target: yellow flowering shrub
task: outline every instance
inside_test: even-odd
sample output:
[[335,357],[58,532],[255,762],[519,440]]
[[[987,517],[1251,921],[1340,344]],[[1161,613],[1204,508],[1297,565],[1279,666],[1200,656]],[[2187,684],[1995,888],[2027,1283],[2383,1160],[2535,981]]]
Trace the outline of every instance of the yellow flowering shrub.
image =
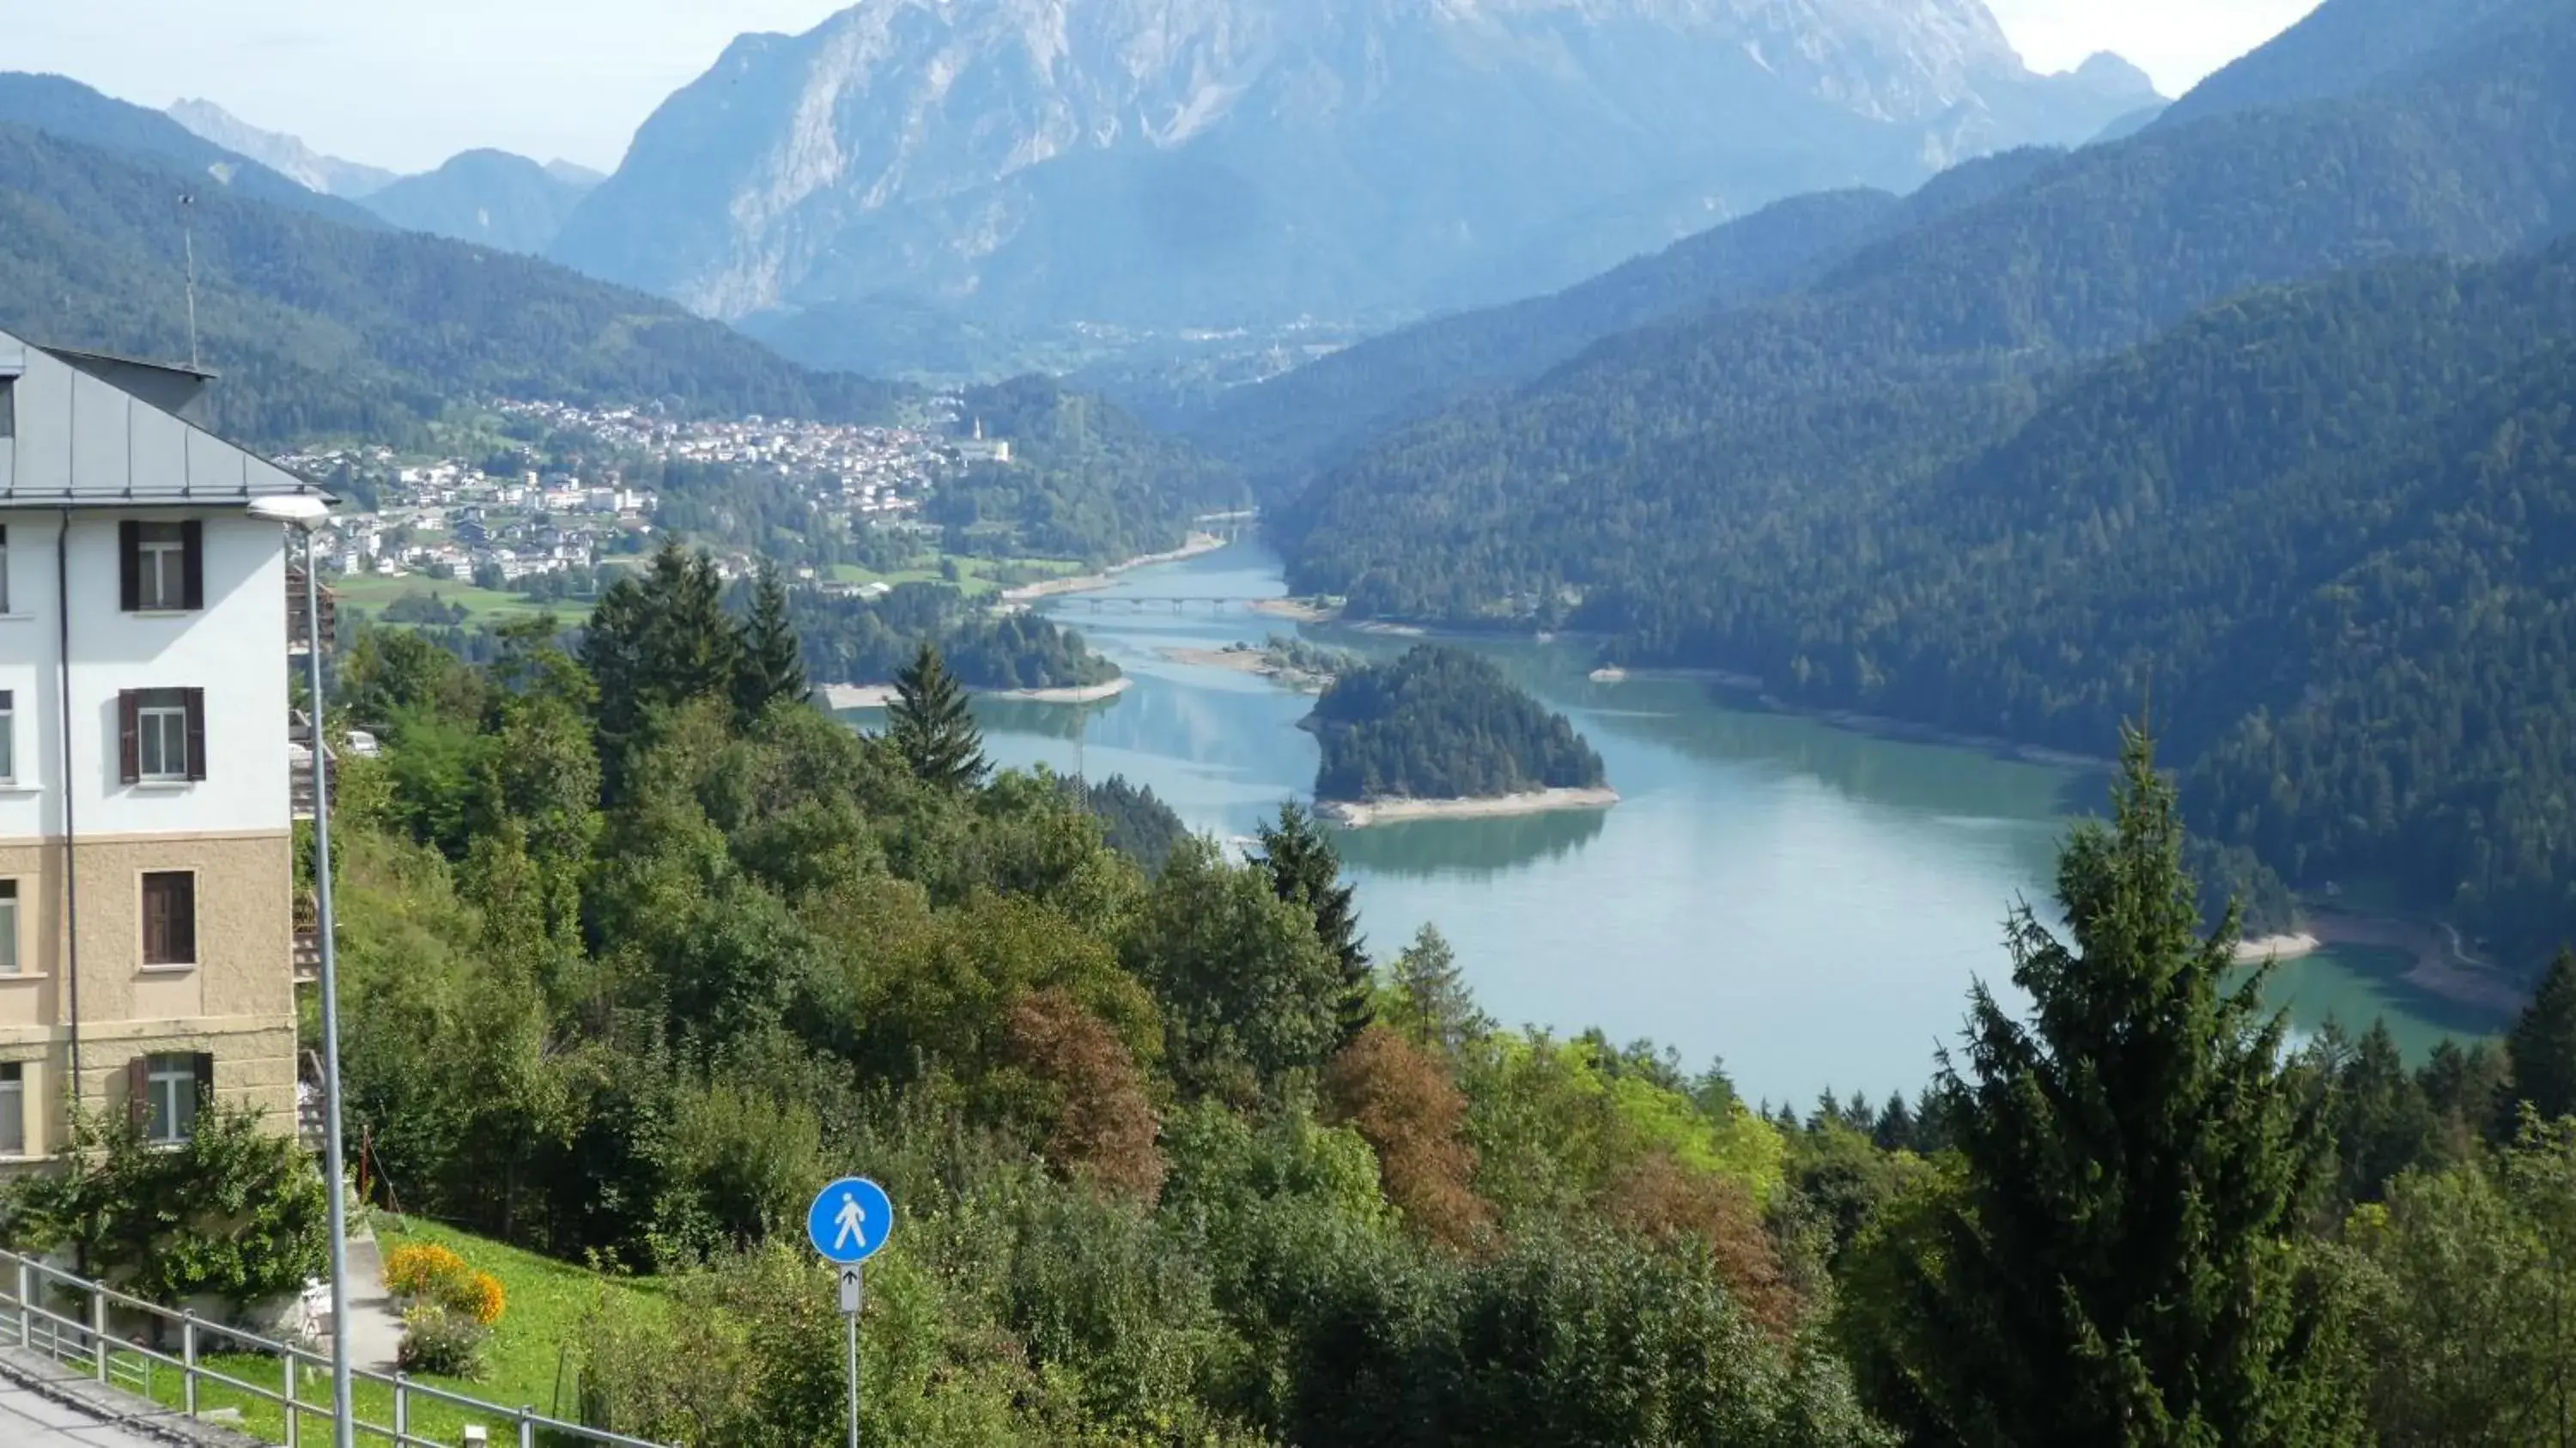
[[505,1312],[506,1296],[504,1286],[496,1276],[487,1272],[476,1272],[471,1275],[459,1300],[451,1305],[471,1313],[476,1320],[487,1327],[497,1323]]
[[503,1284],[491,1273],[474,1271],[456,1252],[433,1243],[397,1247],[385,1260],[384,1279],[389,1292],[462,1315],[486,1326],[498,1322],[506,1308],[506,1294]]
[[384,1281],[388,1290],[396,1295],[420,1298],[433,1298],[441,1285],[468,1275],[470,1270],[459,1256],[448,1248],[433,1244],[416,1244],[399,1247],[387,1255],[384,1264]]

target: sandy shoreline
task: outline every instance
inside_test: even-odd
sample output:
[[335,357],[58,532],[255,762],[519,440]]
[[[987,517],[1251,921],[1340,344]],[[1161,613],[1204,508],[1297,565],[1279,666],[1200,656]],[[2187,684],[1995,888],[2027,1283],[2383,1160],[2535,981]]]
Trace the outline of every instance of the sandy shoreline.
[[1255,612],[1303,623],[1323,623],[1332,621],[1339,616],[1339,610],[1293,598],[1271,598],[1252,601],[1249,606]]
[[1227,540],[1212,534],[1193,533],[1181,549],[1133,558],[1094,574],[1049,580],[1004,590],[1000,596],[1004,602],[1018,603],[1067,594],[1098,590],[1114,585],[1118,575],[1134,569],[1184,560],[1228,546]]
[[1184,665],[1213,668],[1252,675],[1270,680],[1284,687],[1303,692],[1319,692],[1331,683],[1333,676],[1284,667],[1271,662],[1265,649],[1242,647],[1213,649],[1172,646],[1157,650],[1163,658]]
[[[1132,679],[1123,676],[1097,685],[1041,689],[967,691],[982,697],[1054,704],[1077,704],[1095,702],[1119,696],[1132,687]],[[898,693],[892,684],[864,685],[828,684],[821,687],[828,708],[833,712],[890,707]]]
[[1059,704],[1078,704],[1096,702],[1120,696],[1133,686],[1132,677],[1122,676],[1096,685],[1000,691],[978,691],[986,697],[1020,701]]
[[1262,650],[1242,648],[1198,648],[1173,646],[1159,649],[1160,655],[1173,662],[1193,666],[1214,668],[1257,675],[1272,672]]
[[2241,939],[2235,949],[2235,958],[2239,964],[2256,964],[2268,959],[2286,961],[2303,957],[2324,948],[2324,943],[2316,935],[2304,932]]
[[1410,799],[1382,799],[1365,802],[1319,801],[1315,810],[1320,816],[1350,828],[1432,818],[1482,818],[1519,815],[1571,809],[1605,809],[1621,801],[1615,789],[1601,788],[1562,788],[1493,797],[1424,800]]
[[2416,988],[2455,1004],[2507,1016],[2520,1011],[2528,994],[2488,963],[2469,956],[2455,928],[2445,922],[2434,926],[2383,917],[2344,914],[2328,911],[2303,911],[2305,928],[2295,934],[2270,936],[2239,943],[2236,957],[2242,962],[2295,959],[2338,944],[2399,950],[2412,958],[2403,978]]
[[2404,979],[2420,989],[2455,1003],[2506,1015],[2517,1014],[2527,1001],[2527,992],[2488,963],[2469,956],[2456,929],[2446,922],[2430,925],[2382,917],[2308,911],[2306,927],[2328,944],[2351,944],[2403,950],[2414,957]]

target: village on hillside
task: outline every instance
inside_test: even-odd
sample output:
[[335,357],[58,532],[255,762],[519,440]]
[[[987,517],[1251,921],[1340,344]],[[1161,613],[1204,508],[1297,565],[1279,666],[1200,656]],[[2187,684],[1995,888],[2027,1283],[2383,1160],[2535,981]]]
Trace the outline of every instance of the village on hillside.
[[[479,455],[404,454],[384,445],[335,445],[278,456],[278,465],[333,486],[343,501],[332,520],[325,555],[343,577],[422,575],[507,588],[539,575],[590,569],[609,559],[649,551],[662,499],[632,475],[656,463],[689,465],[787,481],[822,513],[855,524],[908,526],[938,483],[977,463],[1009,464],[1010,443],[984,438],[979,424],[963,439],[930,427],[857,426],[751,415],[732,420],[684,419],[637,407],[593,408],[553,401],[496,400],[486,405],[492,418],[520,442]],[[751,566],[747,557],[718,559],[729,574]]]

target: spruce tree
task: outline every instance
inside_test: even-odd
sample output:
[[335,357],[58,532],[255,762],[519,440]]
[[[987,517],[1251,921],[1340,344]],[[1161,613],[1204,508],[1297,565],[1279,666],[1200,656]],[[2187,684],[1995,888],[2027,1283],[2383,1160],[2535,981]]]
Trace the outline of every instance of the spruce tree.
[[1432,923],[1423,924],[1412,942],[1399,953],[1390,971],[1394,1011],[1399,1018],[1389,1023],[1422,1046],[1452,1054],[1493,1029],[1493,1022],[1476,1005],[1455,958],[1453,947]]
[[2507,1038],[2508,1076],[2498,1115],[2497,1140],[2510,1140],[2517,1131],[2520,1105],[2527,1103],[2546,1121],[2576,1114],[2576,955],[2562,948],[2551,964],[2537,992],[2520,1015]]
[[1915,1143],[1915,1125],[1912,1109],[1902,1093],[1892,1091],[1878,1116],[1872,1138],[1881,1149],[1891,1151],[1912,1149]]
[[1343,1044],[1353,1041],[1373,1020],[1373,971],[1358,929],[1353,885],[1342,882],[1339,856],[1316,818],[1293,801],[1283,804],[1276,822],[1260,829],[1262,853],[1255,861],[1267,870],[1279,899],[1307,907],[1312,912],[1317,935],[1338,963],[1341,983],[1335,1006]]
[[2324,1158],[2318,1097],[2283,1060],[2284,1019],[2262,1008],[2260,970],[2235,984],[2236,913],[2202,939],[2197,894],[2180,861],[2183,837],[2171,786],[2156,774],[2145,737],[2126,736],[2114,823],[2079,826],[2059,860],[2058,893],[2072,937],[2063,941],[2022,906],[2009,925],[2014,979],[2033,1002],[2027,1024],[1977,985],[1964,1061],[1942,1055],[1942,1112],[1964,1166],[1960,1189],[1938,1208],[1902,1334],[1909,1402],[1892,1404],[1922,1441],[2009,1445],[2275,1445],[2346,1441],[2352,1407],[2338,1370],[2339,1319],[2308,1272],[2296,1241],[2299,1212]]
[[711,558],[703,552],[693,555],[669,538],[642,574],[622,579],[604,592],[584,632],[582,663],[596,682],[598,746],[610,802],[623,797],[627,764],[642,749],[654,713],[703,697],[732,699],[741,641],[722,604],[722,585]]
[[741,627],[734,695],[738,717],[746,726],[779,700],[802,701],[810,691],[800,641],[790,619],[787,593],[773,566],[763,563],[753,588],[750,612]]
[[920,646],[913,661],[896,675],[897,698],[890,707],[888,735],[917,778],[946,789],[961,790],[979,785],[989,768],[965,690],[947,668],[938,648],[925,640]]

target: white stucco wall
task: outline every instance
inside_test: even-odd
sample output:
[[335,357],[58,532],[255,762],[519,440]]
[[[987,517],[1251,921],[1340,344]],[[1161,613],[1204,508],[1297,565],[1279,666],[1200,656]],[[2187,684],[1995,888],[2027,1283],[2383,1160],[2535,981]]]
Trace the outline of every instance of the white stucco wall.
[[[68,555],[71,673],[68,721],[72,759],[68,783],[80,836],[281,832],[290,825],[287,749],[286,530],[233,509],[78,510],[71,515]],[[0,793],[0,838],[58,837],[65,829],[60,628],[55,549],[60,513],[30,509],[0,509],[10,555],[8,616],[0,618],[0,686],[16,697],[17,788]],[[120,779],[117,696],[121,690],[185,687],[206,690],[206,780],[179,786],[126,786]],[[125,520],[174,521],[193,518],[204,524],[204,610],[190,613],[136,614],[119,609],[118,523]]]

